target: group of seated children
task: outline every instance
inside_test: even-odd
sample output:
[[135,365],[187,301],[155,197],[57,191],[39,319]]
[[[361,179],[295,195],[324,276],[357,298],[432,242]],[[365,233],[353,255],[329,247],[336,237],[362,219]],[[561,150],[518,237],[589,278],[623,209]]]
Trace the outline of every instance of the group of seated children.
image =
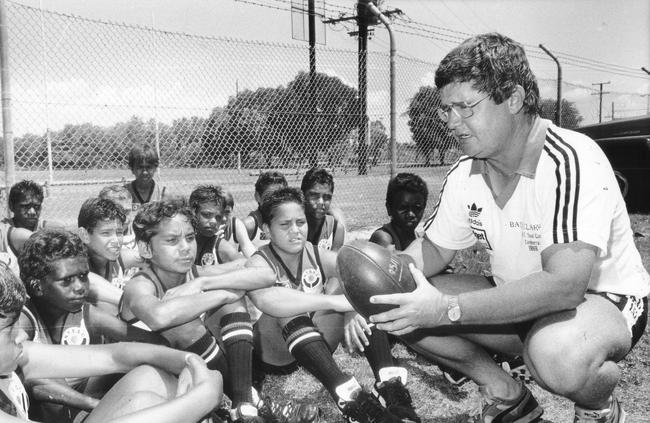
[[[10,421],[79,422],[266,422],[295,423],[320,421],[319,407],[307,401],[277,402],[253,388],[253,370],[287,375],[301,365],[327,388],[346,422],[420,422],[406,386],[407,371],[395,363],[387,334],[373,327],[354,311],[341,292],[336,267],[336,254],[345,241],[345,224],[340,210],[331,207],[334,183],[328,170],[313,167],[304,175],[300,189],[290,187],[281,172],[262,172],[254,186],[258,208],[242,219],[233,216],[234,198],[217,185],[199,185],[186,198],[166,198],[153,178],[159,159],[153,148],[138,145],[128,157],[135,181],[103,188],[97,198],[87,199],[81,207],[74,232],[39,220],[44,194],[40,185],[25,180],[12,187],[8,202],[14,216],[0,225],[0,355],[0,416]],[[415,174],[399,174],[389,182],[386,205],[391,221],[373,233],[371,241],[402,251],[413,239],[427,201],[426,184]],[[365,390],[353,376],[340,369],[332,354],[342,343],[363,352],[376,379],[371,390]]]

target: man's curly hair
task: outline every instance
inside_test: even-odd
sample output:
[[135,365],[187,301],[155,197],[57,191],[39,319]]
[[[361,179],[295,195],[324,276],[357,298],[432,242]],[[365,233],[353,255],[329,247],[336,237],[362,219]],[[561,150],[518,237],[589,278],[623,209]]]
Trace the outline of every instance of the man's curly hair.
[[33,288],[34,283],[41,281],[53,270],[52,264],[57,260],[78,257],[83,257],[87,259],[88,255],[85,245],[77,234],[70,231],[58,228],[47,228],[36,231],[32,234],[26,242],[18,258],[20,270],[20,276],[30,295],[34,295]]

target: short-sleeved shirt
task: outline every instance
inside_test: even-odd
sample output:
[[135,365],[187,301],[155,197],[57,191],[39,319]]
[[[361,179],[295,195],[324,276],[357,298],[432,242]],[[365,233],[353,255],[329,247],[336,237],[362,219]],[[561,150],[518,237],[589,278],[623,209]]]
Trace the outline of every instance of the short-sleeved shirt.
[[635,246],[628,214],[611,166],[603,152],[594,141],[584,135],[557,127],[547,120],[536,118],[525,147],[524,155],[514,180],[496,197],[489,185],[485,160],[462,156],[448,172],[437,204],[432,215],[425,224],[426,237],[441,247],[453,250],[468,248],[478,242],[484,246],[490,257],[491,270],[497,284],[510,283],[542,270],[541,252],[551,245],[581,241],[598,248],[598,255],[589,281],[588,290],[643,297],[650,293],[650,280]]

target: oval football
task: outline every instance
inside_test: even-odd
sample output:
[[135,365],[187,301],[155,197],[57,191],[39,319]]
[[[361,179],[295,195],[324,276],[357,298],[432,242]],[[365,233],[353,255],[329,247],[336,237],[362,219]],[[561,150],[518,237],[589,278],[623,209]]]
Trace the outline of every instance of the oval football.
[[377,244],[361,240],[357,240],[343,246],[339,250],[337,258],[337,266],[344,294],[355,310],[365,317],[394,308],[394,305],[380,304],[371,304],[368,299],[374,295],[388,294],[408,292],[414,290],[416,285],[408,268],[410,257],[396,254]]

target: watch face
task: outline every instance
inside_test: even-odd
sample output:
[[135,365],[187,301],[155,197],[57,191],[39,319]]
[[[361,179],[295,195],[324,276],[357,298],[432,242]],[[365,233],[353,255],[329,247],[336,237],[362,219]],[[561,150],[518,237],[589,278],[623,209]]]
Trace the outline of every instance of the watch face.
[[456,306],[451,308],[448,311],[448,317],[451,322],[456,322],[460,319],[461,315],[460,307]]

